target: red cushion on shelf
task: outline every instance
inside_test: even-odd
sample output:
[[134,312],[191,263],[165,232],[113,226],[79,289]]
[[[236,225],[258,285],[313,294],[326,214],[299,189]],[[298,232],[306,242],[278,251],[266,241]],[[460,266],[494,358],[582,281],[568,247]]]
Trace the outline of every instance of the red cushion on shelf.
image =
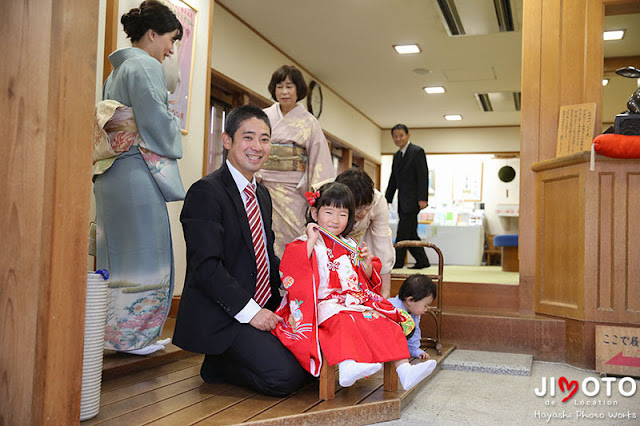
[[602,134],[596,137],[593,142],[594,149],[597,153],[608,157],[628,159],[629,158],[640,158],[640,136],[634,136],[617,134],[613,134]]

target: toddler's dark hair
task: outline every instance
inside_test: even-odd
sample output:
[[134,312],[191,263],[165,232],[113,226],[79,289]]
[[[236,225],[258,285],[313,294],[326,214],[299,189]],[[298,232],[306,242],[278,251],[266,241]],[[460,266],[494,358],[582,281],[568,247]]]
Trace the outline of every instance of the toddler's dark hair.
[[[319,210],[322,206],[345,208],[349,211],[349,216],[347,225],[341,236],[347,236],[353,228],[355,221],[355,204],[354,197],[348,186],[338,182],[332,182],[324,185],[319,189],[320,196],[315,201],[313,206]],[[318,223],[311,217],[311,205],[307,211],[307,223]]]
[[437,296],[437,286],[427,275],[415,274],[408,277],[403,283],[400,288],[398,296],[404,302],[410,297],[412,297],[413,301],[417,301],[432,295],[435,300]]

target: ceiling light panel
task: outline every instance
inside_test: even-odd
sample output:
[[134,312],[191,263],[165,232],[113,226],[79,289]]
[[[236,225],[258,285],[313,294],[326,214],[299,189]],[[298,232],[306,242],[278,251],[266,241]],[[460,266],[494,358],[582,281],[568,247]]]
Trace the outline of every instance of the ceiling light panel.
[[605,31],[604,34],[604,40],[606,41],[619,40],[623,39],[625,32],[625,30],[612,30],[610,31]]
[[450,121],[458,121],[462,120],[462,116],[458,114],[446,114],[448,115],[444,115],[445,120]]
[[441,86],[431,86],[429,87],[425,87],[423,88],[426,93],[431,94],[440,94],[445,93],[445,88]]
[[395,50],[396,50],[398,54],[413,54],[418,53],[421,51],[420,47],[416,44],[407,44],[405,45],[395,45],[393,46]]

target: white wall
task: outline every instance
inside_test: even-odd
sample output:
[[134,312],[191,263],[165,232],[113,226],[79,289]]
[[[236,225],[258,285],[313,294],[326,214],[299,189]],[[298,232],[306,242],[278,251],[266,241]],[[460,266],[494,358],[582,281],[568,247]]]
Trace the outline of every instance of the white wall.
[[[519,204],[519,190],[520,162],[519,158],[507,159],[496,159],[490,154],[427,154],[427,159],[430,172],[435,171],[435,193],[429,197],[429,206],[436,208],[446,208],[450,210],[454,206],[453,193],[453,185],[454,175],[470,163],[477,164],[482,164],[482,195],[481,202],[485,203],[485,234],[495,234],[518,233],[518,219],[510,217],[499,217],[496,213],[497,204]],[[393,159],[393,155],[382,155],[381,186],[383,194],[387,187]],[[506,183],[499,180],[498,175],[498,170],[507,164],[516,170],[516,177],[512,182]],[[473,203],[460,203],[460,207],[466,207],[473,208]]]
[[[267,89],[272,73],[280,66],[286,64],[301,65],[296,64],[221,7],[216,7],[214,16],[212,56],[211,66],[216,70],[267,98],[272,98]],[[341,99],[327,87],[323,85],[323,109],[319,121],[322,128],[376,158],[380,156],[380,128],[374,124]],[[308,83],[312,78],[303,71],[305,78]]]
[[[409,129],[411,142],[421,146],[427,154],[431,153],[498,152],[520,152],[520,126],[513,127],[461,128]],[[380,133],[381,153],[394,153],[397,149],[391,138],[390,129],[383,129]]]

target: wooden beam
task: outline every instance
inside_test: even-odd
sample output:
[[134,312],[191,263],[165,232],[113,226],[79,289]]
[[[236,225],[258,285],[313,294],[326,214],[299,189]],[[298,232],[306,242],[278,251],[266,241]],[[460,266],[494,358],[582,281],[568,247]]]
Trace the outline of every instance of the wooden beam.
[[610,57],[604,59],[604,73],[611,73],[616,71],[617,69],[628,66],[633,66],[640,69],[640,55],[638,56]]
[[103,82],[105,81],[113,69],[113,67],[108,59],[109,55],[117,49],[117,39],[119,19],[118,13],[119,5],[119,0],[106,0],[106,12],[105,35],[104,53],[103,72]]
[[628,14],[640,13],[640,3],[636,0],[602,0],[605,7],[605,15],[608,16]]
[[[204,110],[205,108],[203,142],[203,155],[202,176],[205,176],[207,171],[207,165],[211,119],[211,93],[212,89],[211,84],[211,72],[206,72],[206,81],[205,88],[206,92]],[[207,62],[207,69],[210,69],[211,65],[212,47],[212,34],[213,28],[214,6],[215,2],[211,1],[209,4],[209,12],[208,29],[207,33],[208,37]]]

